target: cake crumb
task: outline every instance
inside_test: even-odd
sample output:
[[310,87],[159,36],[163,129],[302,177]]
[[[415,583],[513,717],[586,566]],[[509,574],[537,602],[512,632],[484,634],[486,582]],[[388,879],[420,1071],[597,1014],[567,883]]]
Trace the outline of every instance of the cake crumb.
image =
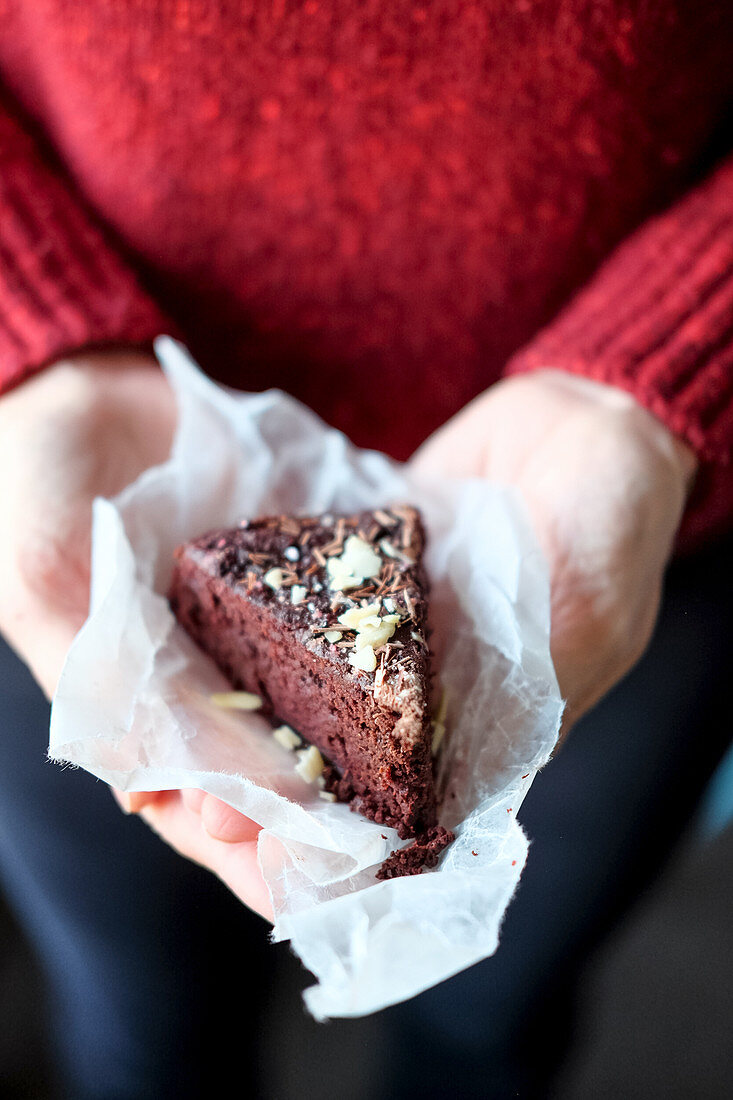
[[454,833],[439,825],[431,828],[412,842],[409,846],[395,851],[386,859],[376,874],[377,880],[384,881],[398,877],[420,874],[424,868],[433,868],[437,865],[440,854],[455,838]]

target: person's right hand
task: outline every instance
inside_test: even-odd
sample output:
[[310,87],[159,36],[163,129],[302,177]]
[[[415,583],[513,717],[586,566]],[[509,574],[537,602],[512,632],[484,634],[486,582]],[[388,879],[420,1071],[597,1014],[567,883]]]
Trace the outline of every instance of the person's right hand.
[[53,695],[66,652],[88,613],[92,503],[95,496],[113,497],[148,467],[167,457],[176,418],[173,393],[153,357],[129,349],[86,353],[50,366],[0,398],[0,631],[27,664],[48,697]]
[[[152,356],[122,349],[87,353],[53,365],[0,398],[0,631],[29,667],[48,698],[53,695],[67,651],[87,615],[89,596],[92,502],[96,496],[112,497],[133,481],[143,470],[164,460],[169,452],[175,421],[175,402],[169,386]],[[126,811],[137,811],[175,850],[214,871],[242,901],[266,917],[271,914],[269,898],[257,865],[256,846],[259,827],[215,798],[200,791],[114,793]]]

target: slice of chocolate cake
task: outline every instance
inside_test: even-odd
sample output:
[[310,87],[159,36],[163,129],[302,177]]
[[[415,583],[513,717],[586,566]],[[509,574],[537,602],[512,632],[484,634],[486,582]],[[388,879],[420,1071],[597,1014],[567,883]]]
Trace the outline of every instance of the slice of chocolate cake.
[[325,756],[327,789],[376,822],[394,826],[402,837],[422,835],[436,824],[429,705],[429,653],[426,638],[426,579],[422,563],[424,534],[419,515],[413,507],[403,506],[351,515],[308,518],[272,517],[243,522],[235,529],[213,531],[178,549],[170,597],[172,609],[189,634],[217,663],[234,687],[260,696],[264,712],[295,729]]

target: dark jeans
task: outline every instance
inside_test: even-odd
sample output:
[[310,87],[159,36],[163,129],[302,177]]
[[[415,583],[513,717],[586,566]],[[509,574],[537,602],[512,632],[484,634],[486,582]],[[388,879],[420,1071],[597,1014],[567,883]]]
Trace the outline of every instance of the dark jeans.
[[[729,541],[670,570],[662,616],[650,650],[631,675],[575,729],[566,746],[537,779],[519,815],[532,841],[527,868],[506,919],[497,955],[445,984],[383,1014],[382,1092],[385,1097],[505,1097],[543,1095],[570,1033],[574,985],[584,960],[657,872],[694,810],[701,792],[730,739],[728,685],[732,654],[733,589],[730,576],[733,542]],[[34,945],[48,977],[51,1027],[58,1063],[72,1100],[205,1097],[234,1083],[247,1095],[274,1095],[255,1075],[258,1034],[267,1026],[271,968],[264,924],[245,910],[214,878],[172,853],[139,821],[122,816],[105,787],[83,772],[61,769],[44,761],[49,710],[19,662],[0,644],[0,870],[4,892]],[[352,1095],[353,1067],[343,1066],[343,1096]],[[288,1036],[282,1035],[283,1058],[288,1056]]]

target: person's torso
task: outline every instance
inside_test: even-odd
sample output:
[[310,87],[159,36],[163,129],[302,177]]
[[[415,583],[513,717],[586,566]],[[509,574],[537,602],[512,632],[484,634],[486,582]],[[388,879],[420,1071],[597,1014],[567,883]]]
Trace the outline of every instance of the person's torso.
[[727,71],[725,3],[633,0],[363,0],[349,5],[330,0],[128,0],[110,5],[72,0],[5,0],[0,3],[0,74],[10,89],[44,128],[83,195],[138,263],[209,369],[247,388],[282,385],[357,438],[404,456],[433,428],[498,376],[506,357],[538,329],[628,230],[677,192],[709,140],[725,104]]

